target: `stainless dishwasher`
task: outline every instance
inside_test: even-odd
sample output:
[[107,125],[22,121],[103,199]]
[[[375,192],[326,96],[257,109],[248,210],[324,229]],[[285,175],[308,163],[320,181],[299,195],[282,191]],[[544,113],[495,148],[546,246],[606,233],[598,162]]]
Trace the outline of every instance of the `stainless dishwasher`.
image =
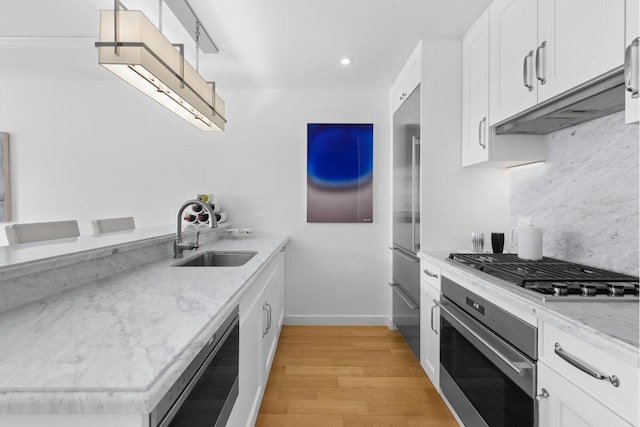
[[237,305],[232,313],[228,316],[220,327],[150,414],[150,427],[221,427],[225,426],[238,395],[239,351],[239,310]]

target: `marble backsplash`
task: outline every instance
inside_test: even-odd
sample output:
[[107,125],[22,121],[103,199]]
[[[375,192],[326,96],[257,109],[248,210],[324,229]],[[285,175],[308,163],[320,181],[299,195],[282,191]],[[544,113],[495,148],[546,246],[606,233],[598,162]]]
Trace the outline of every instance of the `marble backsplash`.
[[639,275],[639,126],[624,124],[624,111],[546,135],[547,162],[510,169],[511,192],[510,203],[511,226],[515,226],[519,216],[532,217],[535,226],[543,228],[543,255],[629,274]]

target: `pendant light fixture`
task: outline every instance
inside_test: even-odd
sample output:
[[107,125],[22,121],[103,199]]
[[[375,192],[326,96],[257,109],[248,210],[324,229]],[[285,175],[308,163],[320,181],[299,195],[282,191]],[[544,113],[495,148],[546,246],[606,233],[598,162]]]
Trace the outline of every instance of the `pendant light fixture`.
[[114,0],[114,11],[106,10],[100,11],[99,41],[94,44],[98,49],[98,62],[107,69],[202,131],[224,131],[225,123],[225,104],[216,92],[214,82],[208,82],[184,59],[184,45],[173,45],[164,36],[140,10],[123,10],[119,0]]

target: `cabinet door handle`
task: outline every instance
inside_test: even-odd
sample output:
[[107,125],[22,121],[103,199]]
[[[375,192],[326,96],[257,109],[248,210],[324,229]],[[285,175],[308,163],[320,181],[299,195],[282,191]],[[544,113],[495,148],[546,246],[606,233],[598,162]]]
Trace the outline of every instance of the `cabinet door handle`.
[[548,392],[545,388],[541,388],[541,390],[540,394],[536,395],[535,398],[538,402],[542,400],[543,399],[549,398],[549,396],[550,396]]
[[543,86],[546,82],[546,78],[543,74],[544,70],[543,62],[544,54],[540,55],[541,51],[546,48],[547,41],[543,41],[541,45],[537,47],[536,52],[535,64],[536,68],[536,77],[540,82]]
[[271,330],[272,324],[272,309],[271,305],[267,302],[268,303],[265,303],[268,309],[268,318],[267,329],[267,333]]
[[624,77],[626,90],[631,93],[631,98],[638,98],[640,95],[640,90],[639,86],[640,82],[640,74],[638,52],[639,48],[640,38],[636,37],[632,42],[625,50]]
[[432,272],[426,268],[422,271],[427,275],[431,277],[436,278],[440,277],[438,275],[438,274]]
[[554,351],[556,355],[557,355],[570,364],[575,367],[593,377],[599,380],[607,380],[615,387],[619,387],[620,381],[618,377],[614,375],[608,376],[600,372],[586,363],[574,356],[570,354],[563,350],[560,344],[556,342],[554,347]]
[[528,88],[529,92],[533,91],[534,90],[534,86],[528,81],[530,81],[529,76],[529,68],[528,64],[534,53],[533,49],[524,57],[523,64],[523,80],[524,86]]
[[483,123],[486,123],[487,118],[485,117],[479,122],[478,127],[478,142],[480,146],[484,149],[486,149],[486,143],[487,142],[483,143],[483,137],[482,139],[483,133]]
[[269,310],[266,306],[270,305],[265,302],[262,306],[262,312],[263,310],[266,314],[267,312],[267,325],[262,332],[262,335],[263,337],[269,333],[269,321],[270,323],[269,316],[270,318]]
[[434,321],[433,319],[434,311],[438,306],[438,302],[435,298],[433,301],[434,305],[431,308],[431,320],[430,318],[431,324],[431,329],[437,336],[438,332],[434,327]]

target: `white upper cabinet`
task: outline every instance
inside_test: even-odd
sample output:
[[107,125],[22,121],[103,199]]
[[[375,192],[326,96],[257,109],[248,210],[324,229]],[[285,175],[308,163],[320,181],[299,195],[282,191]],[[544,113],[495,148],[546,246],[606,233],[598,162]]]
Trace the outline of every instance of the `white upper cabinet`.
[[463,39],[462,48],[463,56],[462,109],[462,134],[461,163],[463,167],[472,166],[507,167],[545,160],[545,147],[543,137],[534,135],[495,135],[494,130],[490,127],[491,117],[489,109],[490,79],[490,18],[489,13],[485,13],[468,32]]
[[462,87],[463,93],[462,166],[479,163],[489,160],[488,138],[489,94],[489,16],[486,12],[468,33],[463,40],[462,48],[463,56],[463,80]]
[[540,103],[621,66],[624,60],[624,34],[625,0],[508,0],[496,0],[490,8],[491,30],[491,120],[490,124],[498,123]]
[[406,99],[421,82],[421,72],[422,68],[421,63],[421,44],[419,43],[410,56],[391,88],[391,99],[392,113],[394,113],[403,103]]
[[490,125],[499,122],[519,112],[534,106],[537,102],[534,56],[537,43],[537,2],[533,0],[497,0],[492,5],[490,9],[491,24],[490,29],[490,71],[491,114]]
[[640,66],[639,62],[640,52],[639,42],[640,30],[640,11],[639,0],[626,0],[626,21],[625,30],[626,34],[625,47],[625,83],[626,87],[625,104],[625,119],[626,123],[638,123],[640,120],[640,99],[639,95],[640,85]]
[[536,50],[536,77],[538,81],[538,103],[551,98],[580,84],[621,66],[624,61],[624,25],[625,7],[624,0],[538,0],[538,46]]

